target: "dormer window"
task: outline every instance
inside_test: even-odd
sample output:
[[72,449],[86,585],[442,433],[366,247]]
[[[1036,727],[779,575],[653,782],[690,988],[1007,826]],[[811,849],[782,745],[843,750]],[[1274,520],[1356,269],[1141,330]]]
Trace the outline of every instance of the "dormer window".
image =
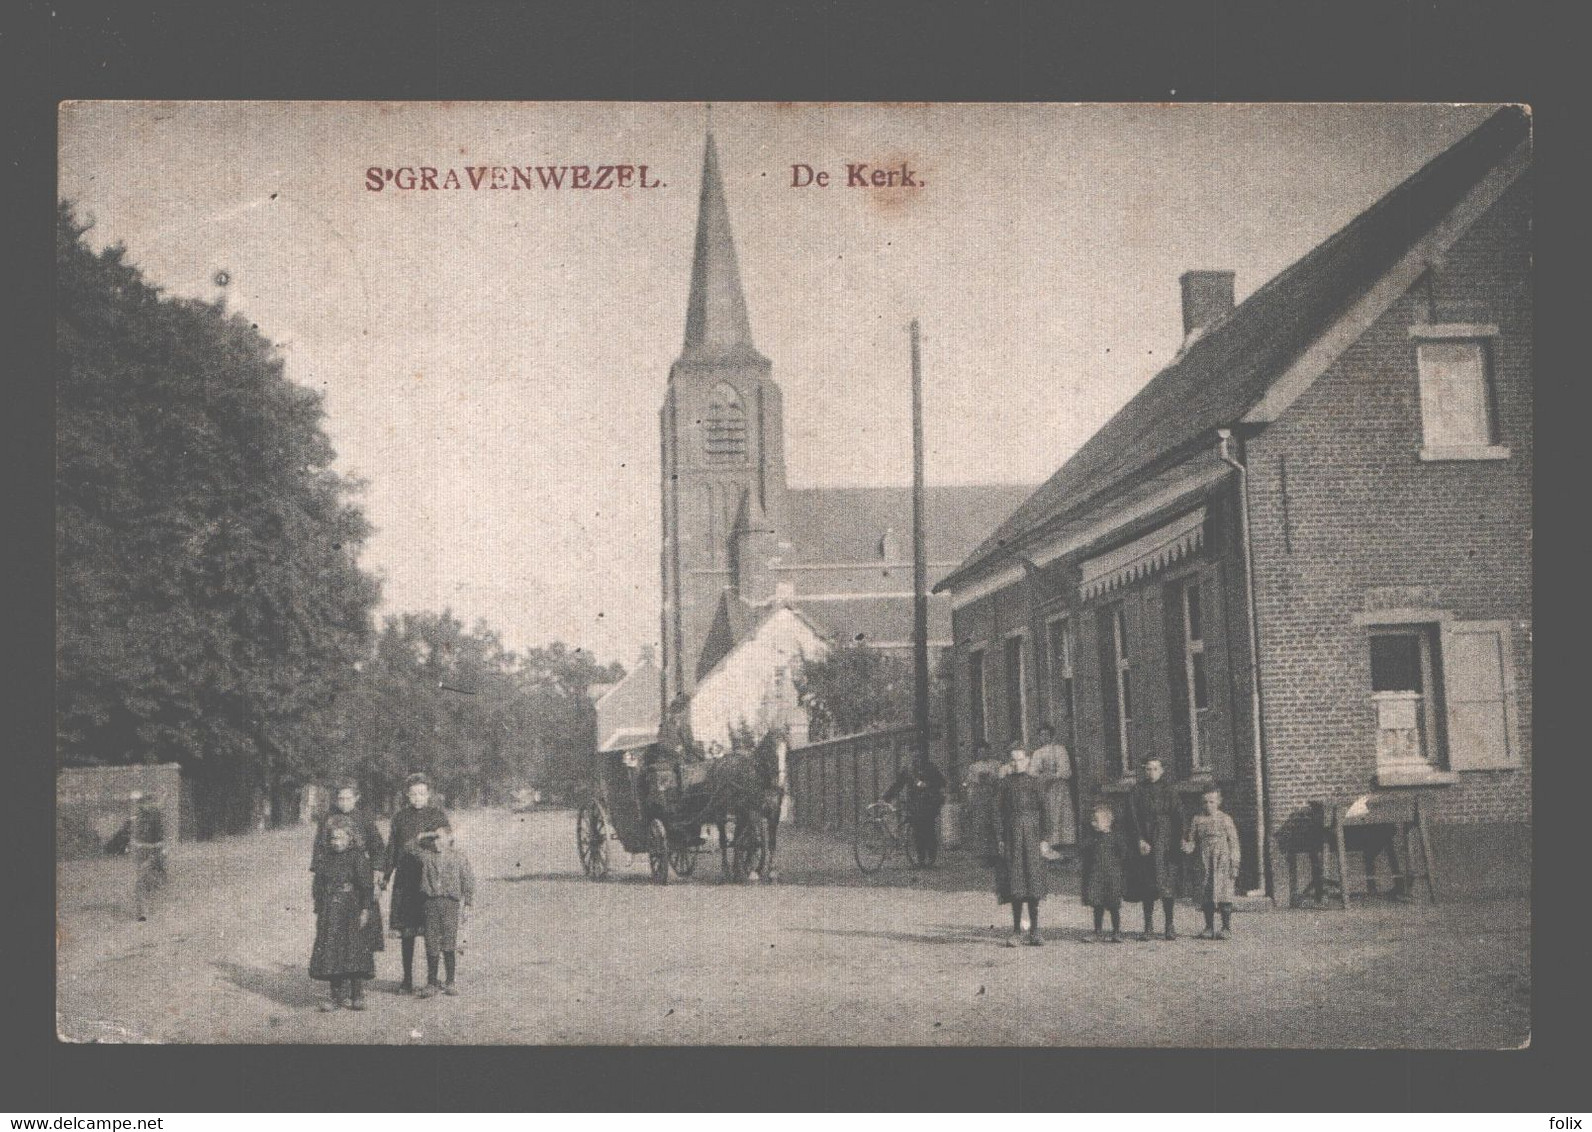
[[1422,461],[1504,459],[1509,455],[1508,449],[1499,444],[1492,367],[1497,327],[1471,324],[1442,324],[1411,327],[1410,333],[1416,342],[1422,433]]
[[747,453],[747,428],[745,407],[737,391],[730,384],[721,382],[711,391],[704,423],[706,457],[709,463],[724,464],[745,462]]

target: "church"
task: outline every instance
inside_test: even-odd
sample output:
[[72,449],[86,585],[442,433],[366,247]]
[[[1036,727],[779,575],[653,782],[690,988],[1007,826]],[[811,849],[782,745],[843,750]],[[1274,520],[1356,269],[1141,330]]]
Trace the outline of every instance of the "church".
[[[804,657],[820,656],[833,645],[859,643],[910,658],[913,620],[911,491],[907,486],[793,487],[786,482],[782,395],[770,361],[754,345],[715,142],[710,132],[704,153],[695,244],[682,350],[670,371],[661,411],[661,672],[646,664],[634,677],[659,680],[658,710],[689,697],[692,734],[706,746],[728,746],[730,730],[744,723],[759,732],[783,725],[796,746],[806,740],[806,718],[797,701],[793,680]],[[930,588],[965,558],[1032,490],[1028,485],[929,486],[924,497]],[[599,705],[599,747],[620,750],[657,727],[632,718],[638,699],[632,691]],[[951,645],[951,605],[944,595],[930,598],[930,661]]]

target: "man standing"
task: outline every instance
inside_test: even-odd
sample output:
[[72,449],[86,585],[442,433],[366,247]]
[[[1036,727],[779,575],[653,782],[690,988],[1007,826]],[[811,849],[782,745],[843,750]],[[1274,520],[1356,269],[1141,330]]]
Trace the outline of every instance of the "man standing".
[[883,796],[884,801],[891,802],[904,791],[903,808],[911,822],[918,864],[931,868],[936,864],[939,842],[939,816],[944,801],[945,777],[932,762],[919,763],[914,760],[903,767],[893,783]]
[[151,910],[155,894],[163,887],[167,879],[167,862],[164,823],[160,807],[142,791],[136,790],[129,795],[132,806],[129,848],[135,867],[135,914],[138,921],[146,921]]
[[1032,756],[1031,771],[1039,780],[1044,790],[1050,839],[1041,845],[1042,856],[1050,860],[1060,859],[1058,847],[1075,845],[1077,840],[1076,815],[1072,793],[1073,768],[1070,755],[1066,747],[1056,741],[1053,727],[1043,723],[1038,730],[1039,745]]

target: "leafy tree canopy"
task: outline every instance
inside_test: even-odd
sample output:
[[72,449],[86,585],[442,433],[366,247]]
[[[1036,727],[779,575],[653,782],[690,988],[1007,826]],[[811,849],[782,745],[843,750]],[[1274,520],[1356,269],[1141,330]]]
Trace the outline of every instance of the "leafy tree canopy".
[[[813,741],[913,724],[914,686],[912,666],[907,661],[863,643],[835,646],[822,659],[807,659],[794,677],[799,698],[809,717],[809,734]],[[931,680],[930,719],[940,719],[944,682],[943,673]]]
[[368,643],[378,586],[356,563],[369,526],[350,498],[355,486],[333,472],[320,395],[287,379],[276,349],[247,320],[217,304],[167,297],[143,279],[119,245],[94,253],[70,205],[61,204],[57,222],[57,368],[58,754],[67,761],[114,763],[175,760],[204,778],[269,784],[305,771],[310,753],[302,725],[351,679]]

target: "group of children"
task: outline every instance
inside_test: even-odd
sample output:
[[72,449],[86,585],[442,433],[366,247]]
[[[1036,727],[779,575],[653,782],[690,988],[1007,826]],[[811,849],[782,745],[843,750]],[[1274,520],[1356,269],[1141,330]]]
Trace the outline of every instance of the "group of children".
[[[1202,793],[1202,808],[1179,837],[1179,816],[1174,799],[1170,810],[1157,804],[1159,795],[1171,793],[1156,789],[1162,778],[1158,759],[1146,764],[1146,782],[1138,785],[1129,800],[1127,833],[1115,828],[1115,809],[1103,800],[1096,803],[1082,847],[1082,902],[1093,910],[1093,934],[1084,940],[1122,942],[1120,915],[1124,898],[1143,904],[1143,930],[1138,937],[1142,942],[1152,939],[1154,905],[1159,899],[1163,909],[1164,939],[1176,940],[1174,921],[1177,861],[1170,852],[1173,845],[1183,855],[1193,856],[1201,865],[1201,905],[1205,923],[1199,939],[1228,940],[1231,934],[1231,916],[1241,848],[1235,823],[1222,809],[1222,792],[1213,786]],[[1103,930],[1107,915],[1112,929],[1107,937]],[[1216,928],[1216,914],[1220,913],[1221,927]]]
[[[1142,780],[1128,793],[1122,815],[1124,830],[1117,830],[1117,810],[1105,799],[1097,800],[1081,844],[1082,902],[1093,910],[1094,934],[1084,940],[1122,942],[1121,907],[1125,900],[1143,905],[1143,942],[1152,939],[1155,905],[1162,905],[1164,939],[1177,939],[1174,921],[1184,856],[1194,856],[1202,867],[1201,903],[1206,923],[1200,939],[1230,939],[1232,905],[1241,855],[1237,827],[1222,809],[1222,794],[1215,786],[1202,793],[1202,812],[1185,824],[1178,793],[1165,778],[1162,761],[1153,758],[1145,761]],[[1008,762],[996,770],[986,754],[971,769],[985,772],[969,776],[969,801],[975,830],[986,829],[980,851],[993,865],[997,902],[1011,906],[1012,932],[1005,946],[1044,944],[1039,928],[1039,905],[1050,885],[1043,862],[1052,858],[1050,840],[1070,839],[1053,816],[1056,781],[1066,789],[1070,775],[1035,775],[1028,750],[1016,743]],[[1105,917],[1110,916],[1111,935],[1105,936]],[[1022,930],[1025,910],[1029,928]]]
[[[320,1006],[323,1011],[365,1010],[364,987],[374,976],[374,953],[384,949],[378,892],[392,886],[388,927],[402,942],[403,978],[398,991],[422,997],[458,994],[455,983],[461,908],[474,905],[474,874],[444,812],[429,804],[430,782],[424,775],[414,774],[406,781],[406,805],[395,815],[386,846],[375,823],[359,810],[357,789],[350,783],[338,786],[333,808],[317,830],[311,864],[316,933],[309,965],[310,977],[330,983],[330,998]],[[425,937],[428,980],[418,992],[412,979],[416,936]]]

